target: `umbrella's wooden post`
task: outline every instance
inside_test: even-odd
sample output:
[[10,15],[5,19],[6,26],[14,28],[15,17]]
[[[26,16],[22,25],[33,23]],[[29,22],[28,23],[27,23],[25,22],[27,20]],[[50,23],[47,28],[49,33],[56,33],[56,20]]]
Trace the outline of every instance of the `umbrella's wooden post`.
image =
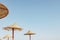
[[29,40],[31,40],[31,35],[29,35]]
[[12,40],[14,40],[14,28],[12,28]]

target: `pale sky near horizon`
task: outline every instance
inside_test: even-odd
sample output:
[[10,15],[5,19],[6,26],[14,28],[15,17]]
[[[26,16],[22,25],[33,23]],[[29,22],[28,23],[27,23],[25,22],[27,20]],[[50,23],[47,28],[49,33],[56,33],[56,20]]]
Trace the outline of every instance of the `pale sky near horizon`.
[[[29,30],[31,30],[37,34],[33,36],[32,35],[32,40],[60,40],[60,0],[0,0],[0,3],[4,4],[9,10],[9,12],[8,16],[2,19],[0,19],[0,37],[2,38],[4,35],[9,34],[11,35],[11,31],[7,31],[3,30],[3,27],[5,27],[12,24],[16,23],[20,26],[22,26],[20,27],[24,29],[21,31],[15,31],[15,40],[28,40],[28,36],[25,36],[24,33],[25,33]],[[5,40],[7,39],[3,39],[1,40]],[[11,40],[11,39],[10,38],[10,40]]]

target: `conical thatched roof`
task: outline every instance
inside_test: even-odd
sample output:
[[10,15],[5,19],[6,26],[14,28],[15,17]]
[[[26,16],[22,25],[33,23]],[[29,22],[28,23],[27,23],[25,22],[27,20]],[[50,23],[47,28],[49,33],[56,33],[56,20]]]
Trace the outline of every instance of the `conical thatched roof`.
[[35,35],[35,33],[33,33],[30,29],[28,32],[23,35]]
[[6,6],[0,3],[0,19],[1,19],[7,16],[9,12]]
[[0,3],[0,8],[6,10],[7,10],[6,6],[4,6],[4,5]]
[[10,29],[18,30],[22,30],[22,28],[19,28],[21,27],[16,24],[12,24],[14,25],[11,25],[3,28],[6,30],[12,30]]
[[7,36],[6,34],[3,38],[5,39],[6,38],[11,38],[11,36],[7,34]]

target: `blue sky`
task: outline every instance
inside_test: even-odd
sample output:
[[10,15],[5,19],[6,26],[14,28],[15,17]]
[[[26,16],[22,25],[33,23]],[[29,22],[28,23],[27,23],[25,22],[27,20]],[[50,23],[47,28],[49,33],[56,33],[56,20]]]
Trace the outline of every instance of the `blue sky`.
[[[11,31],[7,31],[3,30],[3,27],[16,23],[20,26],[22,26],[20,27],[24,29],[21,31],[15,31],[15,40],[28,40],[28,36],[25,36],[24,33],[25,33],[29,30],[31,30],[37,34],[33,36],[32,35],[32,40],[60,40],[60,10],[59,12],[60,8],[60,0],[0,0],[0,3],[4,4],[9,10],[9,12],[8,16],[2,19],[0,19],[0,37],[2,37],[7,34],[10,34],[11,36]],[[3,39],[1,40],[5,40],[7,39]]]

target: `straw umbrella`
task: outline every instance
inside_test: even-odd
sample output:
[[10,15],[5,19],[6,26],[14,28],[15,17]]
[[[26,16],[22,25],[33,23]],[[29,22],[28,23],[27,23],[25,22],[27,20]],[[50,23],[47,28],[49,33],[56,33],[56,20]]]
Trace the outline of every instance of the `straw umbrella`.
[[7,35],[4,36],[3,39],[7,38],[9,40],[10,37],[11,39],[11,36],[7,34]]
[[6,6],[0,3],[0,19],[1,19],[7,16],[9,12],[9,11]]
[[29,35],[29,40],[31,40],[31,35],[35,35],[35,33],[33,33],[33,32],[29,30],[28,32],[23,35]]
[[16,24],[12,24],[14,25],[11,25],[3,28],[6,30],[12,30],[12,40],[14,40],[14,30],[20,30],[21,32],[22,28],[21,28]]

